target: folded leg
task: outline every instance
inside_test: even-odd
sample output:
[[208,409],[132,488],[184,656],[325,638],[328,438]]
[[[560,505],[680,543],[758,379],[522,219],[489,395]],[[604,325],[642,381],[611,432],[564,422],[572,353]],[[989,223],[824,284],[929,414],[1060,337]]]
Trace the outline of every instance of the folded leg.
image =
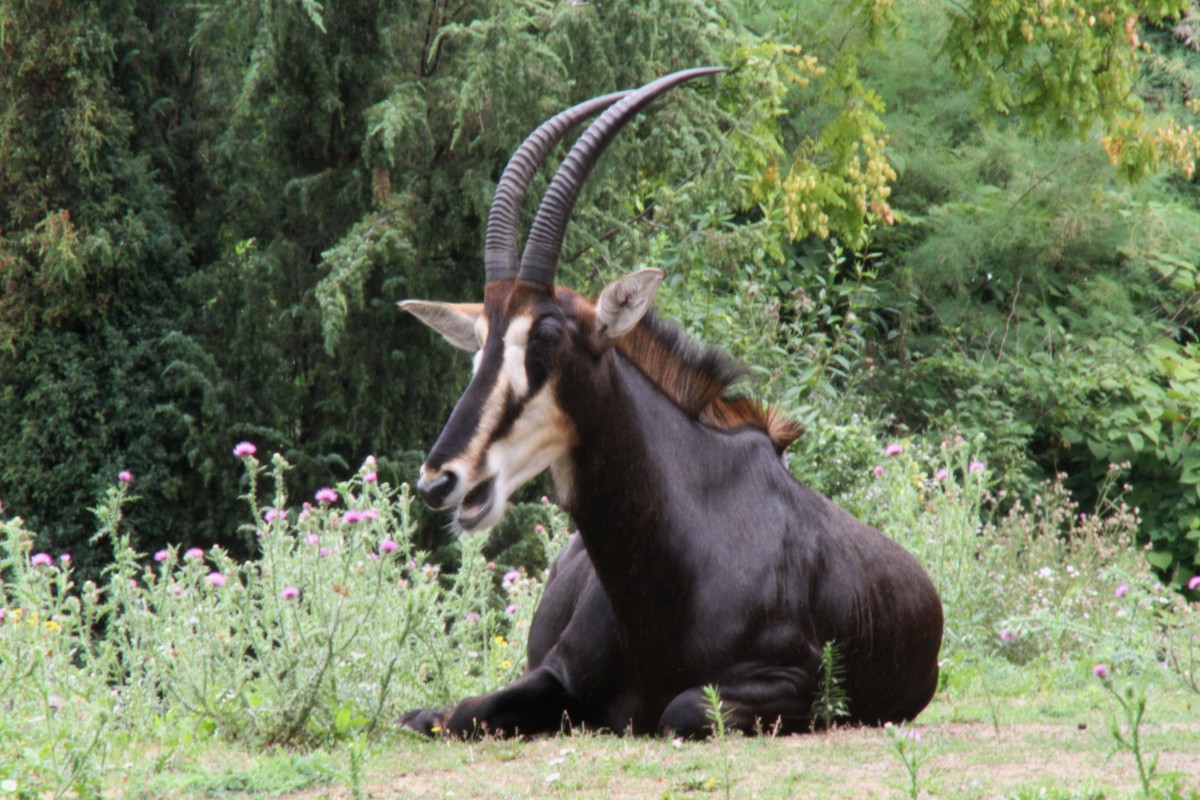
[[[780,734],[808,730],[811,726],[812,687],[809,681],[796,674],[777,672],[773,674],[720,683],[717,687],[726,719],[726,727],[749,733],[778,728]],[[711,734],[713,721],[703,687],[694,687],[679,694],[670,702],[660,718],[658,729],[661,734],[701,739]]]

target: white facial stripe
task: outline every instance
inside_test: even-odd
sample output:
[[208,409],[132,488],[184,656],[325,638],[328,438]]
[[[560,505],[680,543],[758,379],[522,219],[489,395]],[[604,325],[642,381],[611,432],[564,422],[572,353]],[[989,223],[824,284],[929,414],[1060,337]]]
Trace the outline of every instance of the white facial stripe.
[[[484,458],[484,450],[503,413],[507,391],[507,380],[503,370],[497,374],[496,382],[481,410],[479,419],[473,436],[461,455],[444,465],[444,469],[457,464],[456,468],[466,479],[467,485],[462,487],[463,494],[483,476],[475,475],[476,467]],[[483,350],[479,350],[475,357],[474,367],[477,373]]]
[[515,394],[523,397],[528,391],[528,382],[525,366],[525,351],[530,330],[532,326],[532,319],[526,315],[512,320],[504,336],[504,360],[505,370],[511,383],[511,387]]

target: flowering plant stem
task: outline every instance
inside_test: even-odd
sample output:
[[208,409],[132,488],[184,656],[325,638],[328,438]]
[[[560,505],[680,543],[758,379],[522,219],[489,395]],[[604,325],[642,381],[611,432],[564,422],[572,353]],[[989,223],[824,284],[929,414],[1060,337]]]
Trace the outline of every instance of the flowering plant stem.
[[1123,732],[1118,715],[1114,714],[1109,721],[1109,730],[1116,743],[1117,751],[1127,751],[1133,755],[1141,784],[1144,797],[1150,798],[1154,796],[1152,783],[1157,770],[1158,756],[1156,755],[1148,759],[1143,752],[1140,730],[1147,704],[1147,696],[1143,689],[1127,686],[1123,692],[1118,690],[1109,676],[1106,674],[1099,677],[1104,688],[1116,701],[1124,718],[1127,732]]

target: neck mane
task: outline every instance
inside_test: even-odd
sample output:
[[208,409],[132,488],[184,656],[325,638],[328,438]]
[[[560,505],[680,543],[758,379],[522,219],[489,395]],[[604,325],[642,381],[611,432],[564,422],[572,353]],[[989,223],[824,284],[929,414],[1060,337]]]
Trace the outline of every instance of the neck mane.
[[721,349],[705,346],[691,339],[675,324],[667,322],[651,312],[616,345],[619,352],[653,382],[672,402],[689,416],[715,428],[727,429],[751,427],[764,431],[780,454],[801,435],[799,426],[784,415],[745,396],[729,396],[726,391],[745,374],[746,369]]

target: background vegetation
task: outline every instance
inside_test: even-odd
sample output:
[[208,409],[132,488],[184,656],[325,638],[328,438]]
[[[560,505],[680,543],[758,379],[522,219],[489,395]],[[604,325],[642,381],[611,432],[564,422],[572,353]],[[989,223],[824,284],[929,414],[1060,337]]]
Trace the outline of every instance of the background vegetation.
[[[1200,13],[1193,2],[974,2],[714,3],[386,2],[382,0],[171,3],[110,0],[0,4],[0,115],[0,501],[94,577],[109,557],[92,547],[89,507],[121,468],[143,479],[126,527],[139,547],[218,543],[238,557],[256,551],[236,530],[239,477],[226,455],[243,439],[287,457],[300,487],[317,488],[374,454],[385,477],[410,478],[462,385],[464,364],[393,307],[403,297],[467,298],[479,295],[482,227],[494,182],[516,142],[545,117],[572,102],[700,62],[729,64],[727,76],[674,94],[622,135],[581,200],[565,249],[564,280],[583,290],[644,263],[668,269],[667,312],[701,336],[727,345],[757,371],[752,390],[810,424],[792,462],[800,477],[833,494],[855,485],[882,437],[988,432],[988,459],[1020,494],[1061,472],[1086,508],[1111,463],[1121,464],[1162,576],[1182,588],[1194,573],[1200,523],[1200,459],[1194,418],[1200,399],[1195,323],[1200,236],[1196,178]],[[435,523],[418,536],[439,545]]]
[[[660,100],[619,137],[585,189],[567,236],[561,280],[585,292],[642,265],[667,269],[659,310],[752,366],[747,388],[806,424],[789,457],[794,474],[915,549],[940,581],[948,612],[945,690],[987,700],[1039,686],[1077,688],[1099,658],[1125,676],[1196,689],[1192,611],[1200,584],[1200,343],[1196,340],[1200,259],[1200,9],[1194,0],[942,0],[554,2],[547,0],[285,0],[192,2],[0,0],[0,522],[4,527],[0,636],[6,727],[0,730],[0,761],[29,792],[99,792],[116,742],[149,744],[166,758],[191,741],[353,743],[399,709],[497,686],[521,668],[520,632],[562,521],[531,486],[489,541],[448,542],[439,523],[386,487],[410,479],[466,380],[467,362],[394,307],[402,298],[478,299],[484,220],[495,182],[515,144],[543,119],[571,103],[695,64],[726,64],[731,71]],[[989,677],[1030,663],[1038,669],[998,690]],[[260,460],[245,465],[230,455],[237,442],[254,443]],[[226,627],[195,636],[200,618]]]

